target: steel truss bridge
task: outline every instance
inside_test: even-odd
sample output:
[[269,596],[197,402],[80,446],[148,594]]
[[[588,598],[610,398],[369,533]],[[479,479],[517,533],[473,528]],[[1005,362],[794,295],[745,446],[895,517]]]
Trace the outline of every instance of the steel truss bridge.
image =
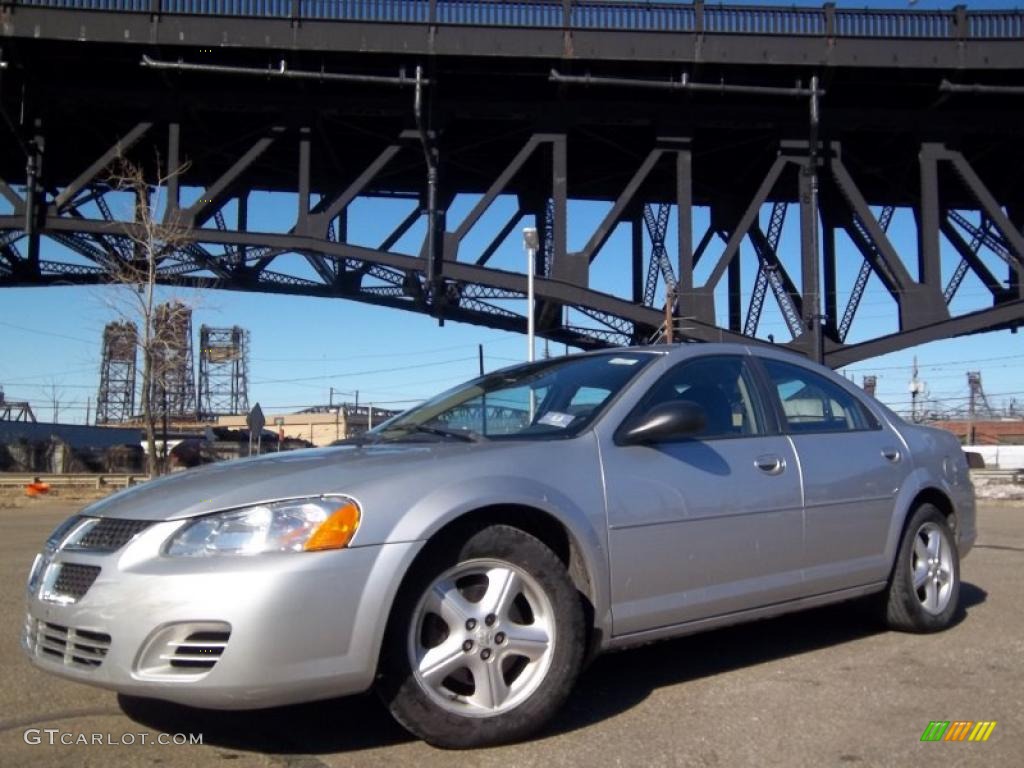
[[[157,279],[168,284],[344,298],[503,329],[525,330],[526,270],[496,267],[498,248],[526,221],[539,227],[535,318],[540,336],[585,347],[644,342],[663,322],[667,294],[684,337],[699,340],[758,338],[764,304],[775,303],[791,338],[776,340],[837,366],[938,338],[1016,327],[1024,320],[1024,203],[1021,98],[1024,93],[1024,15],[1020,12],[839,10],[831,5],[802,9],[615,0],[0,0],[0,287],[103,283],[139,258],[140,223],[118,207],[108,168],[123,154],[151,170],[181,169],[160,188],[166,219],[187,223],[195,242],[160,254]],[[872,279],[890,296],[896,332],[847,340]],[[371,199],[407,201],[383,238],[369,243],[355,235]],[[249,212],[253,191],[279,191],[288,225],[271,232]],[[498,199],[515,201],[511,215],[482,240],[472,234]],[[987,297],[978,308],[956,314],[950,305],[968,275]],[[912,253],[886,230],[895,211],[912,211]],[[573,215],[575,201],[602,201],[599,222]],[[851,244],[858,264],[837,263],[837,235]],[[605,247],[620,224],[629,230],[629,247]],[[474,195],[468,214],[448,212],[459,194]],[[582,248],[569,248],[569,235],[589,226]],[[945,249],[959,256],[952,270],[939,254]]]

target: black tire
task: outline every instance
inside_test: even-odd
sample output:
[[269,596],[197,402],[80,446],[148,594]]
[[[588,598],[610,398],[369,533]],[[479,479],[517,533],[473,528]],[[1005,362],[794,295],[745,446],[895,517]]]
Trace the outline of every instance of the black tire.
[[[519,529],[504,525],[490,525],[471,534],[462,542],[439,542],[428,549],[412,568],[394,605],[384,643],[376,690],[397,721],[414,734],[435,746],[447,748],[470,748],[522,740],[549,721],[565,701],[579,673],[584,655],[586,636],[581,599],[564,566],[552,550],[535,537]],[[533,579],[534,596],[538,586],[551,608],[545,626],[553,626],[553,640],[548,644],[544,664],[523,690],[530,694],[498,714],[480,714],[481,710],[456,712],[465,703],[454,697],[447,708],[438,702],[413,670],[413,645],[426,624],[424,604],[435,582],[456,568],[473,568],[474,562],[508,563]],[[496,636],[489,636],[473,647],[482,656],[485,645],[496,643]],[[474,687],[476,678],[468,668],[455,674],[470,676]],[[448,643],[452,633],[447,624],[442,638]],[[506,657],[501,663],[519,663]],[[419,627],[412,634],[417,615]],[[497,662],[497,645],[492,660]],[[499,618],[494,630],[502,625]]]
[[[923,633],[939,631],[949,626],[958,609],[960,585],[960,562],[955,537],[944,514],[934,505],[925,503],[914,509],[905,527],[884,599],[884,619],[889,628],[908,632]],[[918,554],[932,536],[941,537],[940,547],[945,547],[948,557],[948,590],[934,586],[942,597],[930,609],[925,603],[927,586],[916,589],[914,585],[914,569],[922,565]],[[934,568],[929,559],[922,563],[926,570]],[[945,571],[940,564],[936,572]],[[926,584],[934,579],[925,578]],[[915,554],[915,544],[919,548]]]

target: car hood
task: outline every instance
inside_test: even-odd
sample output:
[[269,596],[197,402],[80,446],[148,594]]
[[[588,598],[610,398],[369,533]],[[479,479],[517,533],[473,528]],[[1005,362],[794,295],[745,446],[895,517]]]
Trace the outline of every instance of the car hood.
[[336,493],[354,493],[366,483],[389,482],[409,474],[435,470],[439,462],[446,463],[473,453],[501,450],[505,447],[500,444],[447,442],[416,442],[361,446],[352,445],[294,451],[215,464],[166,476],[125,490],[90,505],[81,512],[86,515],[153,521],[175,520],[272,500]]

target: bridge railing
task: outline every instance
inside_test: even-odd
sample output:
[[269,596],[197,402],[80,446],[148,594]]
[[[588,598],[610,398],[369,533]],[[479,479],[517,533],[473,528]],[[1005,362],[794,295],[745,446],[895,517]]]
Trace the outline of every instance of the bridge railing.
[[699,0],[691,3],[650,0],[0,0],[3,4],[73,10],[148,13],[155,15],[192,15],[261,18],[272,18],[501,27],[807,36],[936,39],[1024,39],[1024,11],[970,11],[961,5],[949,11],[838,9],[830,2],[819,8],[728,5],[707,5]]

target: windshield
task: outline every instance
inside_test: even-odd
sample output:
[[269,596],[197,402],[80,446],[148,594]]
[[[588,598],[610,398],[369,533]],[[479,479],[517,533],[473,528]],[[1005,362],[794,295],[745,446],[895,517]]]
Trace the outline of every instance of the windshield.
[[371,439],[385,440],[453,437],[466,440],[531,438],[547,439],[573,436],[581,432],[646,364],[656,356],[650,353],[618,352],[551,359],[502,370],[479,378],[445,392],[426,402],[387,421],[367,434]]

